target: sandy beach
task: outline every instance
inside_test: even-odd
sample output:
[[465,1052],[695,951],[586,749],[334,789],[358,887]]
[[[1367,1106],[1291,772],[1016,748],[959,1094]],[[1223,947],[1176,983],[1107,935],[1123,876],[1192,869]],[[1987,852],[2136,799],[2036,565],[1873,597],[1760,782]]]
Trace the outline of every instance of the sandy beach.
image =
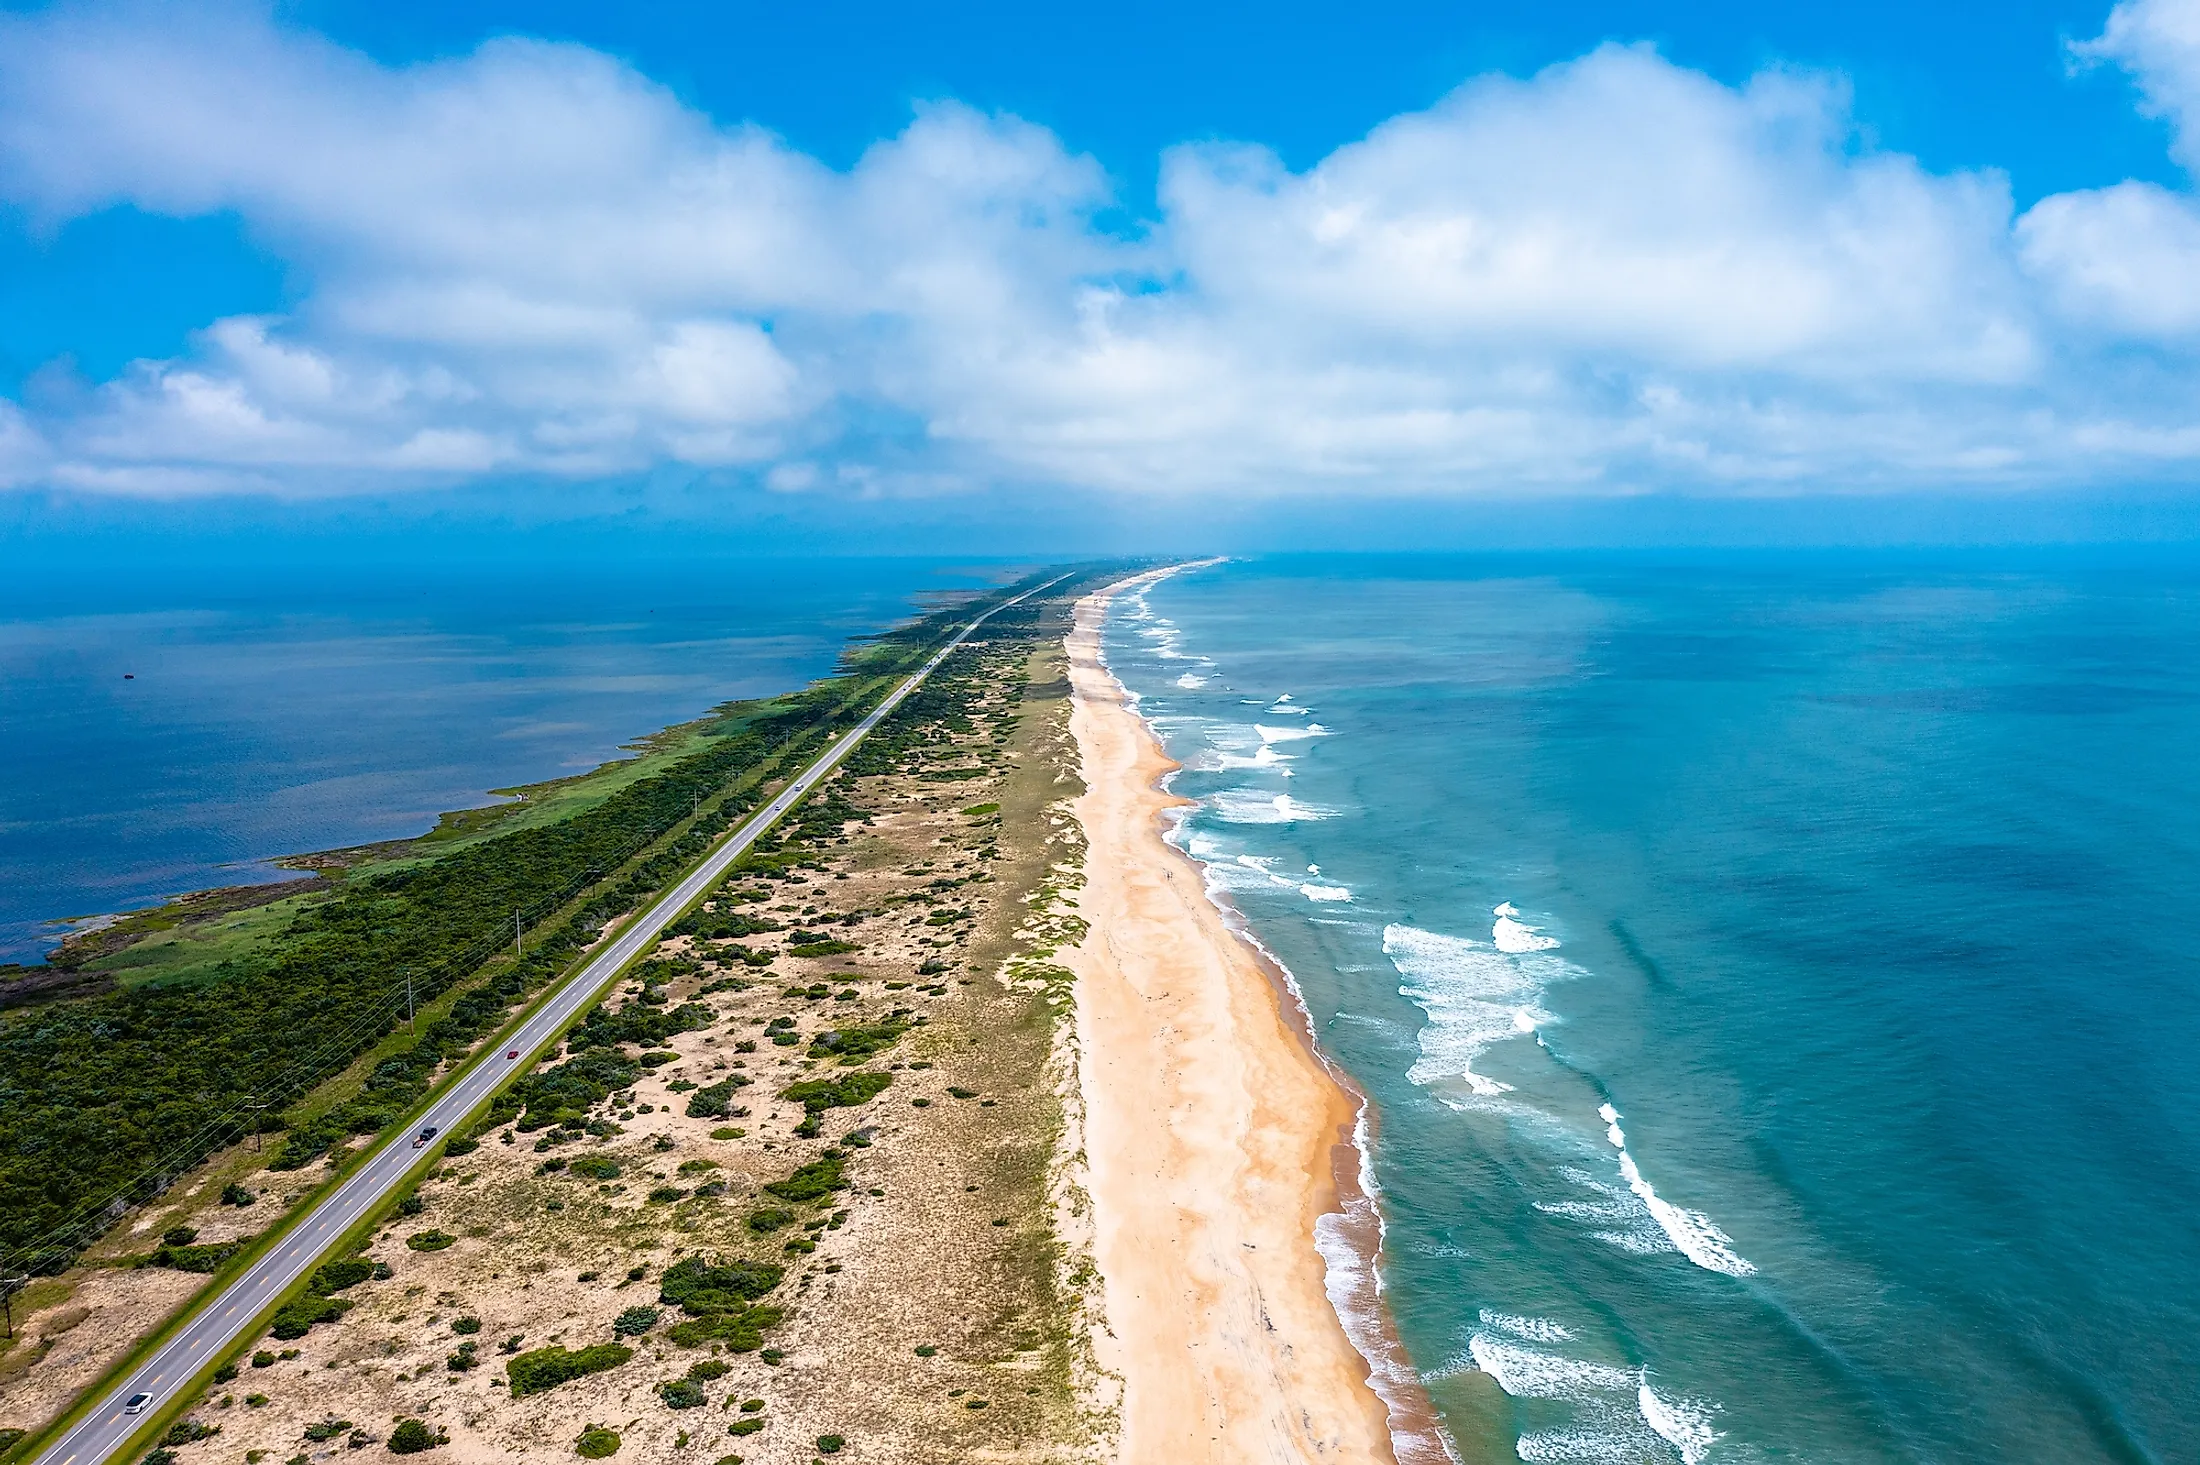
[[1108,591],[1080,601],[1069,645],[1074,730],[1087,789],[1076,805],[1089,845],[1081,909],[1091,932],[1074,953],[1088,1173],[1110,1336],[1100,1340],[1102,1361],[1123,1378],[1120,1460],[1130,1465],[1202,1461],[1392,1461],[1386,1410],[1325,1292],[1325,1264],[1315,1245],[1316,1220],[1339,1210],[1338,1162],[1349,1176],[1355,1102],[1313,1056],[1276,981],[1205,896],[1199,869],[1163,840],[1165,811],[1179,803],[1158,786],[1173,768],[1101,660],[1099,637]]

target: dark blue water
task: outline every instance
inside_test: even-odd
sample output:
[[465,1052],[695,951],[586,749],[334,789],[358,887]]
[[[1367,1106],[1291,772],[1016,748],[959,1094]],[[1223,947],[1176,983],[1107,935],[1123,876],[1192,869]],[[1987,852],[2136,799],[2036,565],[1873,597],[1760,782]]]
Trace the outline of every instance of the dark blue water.
[[1322,1042],[1371,1093],[1395,1324],[1465,1451],[1544,1461],[2200,1461],[2200,576],[2191,562],[2063,558],[2014,563],[1830,560],[1668,565],[1609,560],[1249,562],[1178,576],[1117,611],[1110,657],[1186,768],[1175,787],[1202,802],[1180,836],[1301,981]]
[[487,803],[486,790],[582,772],[618,755],[621,745],[729,699],[784,691],[830,670],[849,635],[877,629],[911,613],[916,595],[975,583],[971,574],[921,560],[746,561],[723,554],[538,564],[384,560],[373,565],[202,567],[144,559],[109,573],[37,573],[25,563],[0,597],[0,961],[37,959],[58,937],[52,919],[127,909],[182,891],[280,876],[266,857],[419,834],[441,811]]

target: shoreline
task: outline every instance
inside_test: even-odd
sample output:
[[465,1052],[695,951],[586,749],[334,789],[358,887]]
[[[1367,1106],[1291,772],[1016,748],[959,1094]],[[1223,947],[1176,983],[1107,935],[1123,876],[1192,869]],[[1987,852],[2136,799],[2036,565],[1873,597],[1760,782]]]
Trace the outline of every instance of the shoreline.
[[1088,842],[1082,909],[1091,933],[1067,958],[1075,973],[1089,1176],[1109,1326],[1101,1357],[1123,1380],[1121,1461],[1341,1459],[1415,1463],[1449,1457],[1381,1316],[1373,1265],[1381,1228],[1363,1178],[1366,1099],[1317,1052],[1295,984],[1208,890],[1203,869],[1164,838],[1170,811],[1187,805],[1161,786],[1175,768],[1104,662],[1099,635],[1111,597],[1169,571],[1123,581],[1080,600],[1068,642],[1073,719],[1087,787],[1076,808]]

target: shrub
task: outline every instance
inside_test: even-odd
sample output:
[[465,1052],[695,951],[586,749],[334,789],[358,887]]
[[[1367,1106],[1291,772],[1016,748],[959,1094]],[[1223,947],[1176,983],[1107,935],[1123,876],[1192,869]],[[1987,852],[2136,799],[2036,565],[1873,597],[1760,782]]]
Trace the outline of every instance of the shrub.
[[885,1072],[858,1070],[840,1074],[832,1078],[797,1082],[781,1092],[783,1098],[802,1103],[806,1110],[814,1114],[829,1108],[859,1106],[875,1097],[892,1083],[891,1075]]
[[471,1340],[460,1345],[455,1352],[447,1356],[446,1365],[448,1371],[458,1373],[469,1372],[478,1365],[477,1351],[478,1345]]
[[874,1054],[890,1047],[909,1030],[910,1023],[897,1016],[872,1025],[856,1025],[820,1032],[812,1039],[811,1056],[818,1058],[833,1056],[851,1059]]
[[572,1161],[570,1167],[571,1173],[584,1178],[609,1181],[618,1178],[621,1173],[620,1166],[614,1161],[602,1156],[583,1156]]
[[689,1379],[682,1378],[660,1382],[656,1388],[664,1403],[671,1409],[682,1410],[698,1407],[707,1402],[707,1396],[701,1384]]
[[161,1447],[149,1452],[144,1458],[140,1465],[178,1465],[179,1457],[171,1450]]
[[684,1176],[711,1171],[720,1168],[717,1161],[699,1158],[683,1162],[678,1166],[678,1173]]
[[220,1204],[242,1208],[254,1204],[257,1198],[254,1193],[239,1184],[233,1182],[225,1185],[219,1199]]
[[631,1337],[645,1334],[658,1323],[661,1317],[659,1309],[643,1305],[637,1305],[623,1310],[613,1322],[612,1328],[616,1336]]
[[696,1347],[711,1342],[722,1342],[732,1353],[756,1352],[762,1345],[763,1330],[784,1321],[783,1310],[765,1306],[748,1306],[680,1323],[667,1331],[666,1338],[679,1347]]
[[730,1365],[719,1359],[709,1358],[696,1361],[687,1371],[687,1377],[696,1381],[705,1383],[714,1381],[730,1372]]
[[696,1090],[688,1096],[685,1111],[687,1117],[712,1119],[728,1117],[732,1112],[735,1091],[751,1082],[745,1075],[733,1075],[724,1080]]
[[796,1213],[782,1208],[764,1208],[750,1213],[746,1224],[757,1233],[768,1233],[789,1224],[797,1218]]
[[737,1309],[770,1293],[782,1281],[783,1269],[775,1265],[738,1259],[713,1263],[697,1253],[665,1269],[660,1278],[660,1303],[681,1308],[688,1315],[697,1317]]
[[411,1217],[422,1213],[426,1206],[425,1200],[416,1194],[402,1198],[395,1208],[395,1215],[402,1217]]
[[217,1369],[212,1377],[212,1381],[217,1384],[224,1384],[234,1381],[239,1375],[240,1370],[236,1363],[230,1362],[222,1365]]
[[303,1431],[303,1437],[309,1441],[318,1443],[328,1441],[344,1434],[354,1427],[351,1421],[330,1416],[319,1423],[306,1426]]
[[835,1454],[844,1448],[845,1442],[843,1437],[836,1435],[822,1435],[816,1438],[816,1446],[819,1452],[825,1454]]
[[188,1417],[173,1424],[161,1441],[162,1445],[170,1447],[189,1444],[220,1434],[221,1426],[209,1426],[193,1418]]
[[353,1306],[347,1299],[329,1298],[310,1294],[288,1303],[276,1313],[271,1323],[270,1332],[275,1338],[287,1341],[303,1337],[314,1325],[338,1320]]
[[785,949],[787,955],[800,958],[811,958],[857,952],[863,948],[857,943],[836,939],[789,944]]
[[742,1401],[739,1406],[742,1412],[747,1413],[761,1412],[766,1406],[766,1401],[761,1398],[751,1398]]
[[448,1442],[448,1435],[439,1430],[432,1430],[421,1419],[408,1418],[398,1421],[387,1442],[389,1452],[400,1454],[418,1453],[433,1449]]
[[433,1252],[442,1250],[454,1245],[458,1237],[437,1229],[431,1229],[408,1236],[405,1243],[408,1248],[417,1252]]
[[740,1127],[720,1127],[712,1130],[710,1137],[715,1140],[724,1141],[740,1139],[746,1137],[747,1131]]
[[728,1434],[737,1437],[758,1433],[766,1426],[767,1421],[757,1416],[738,1420],[728,1426]]
[[189,1226],[179,1225],[170,1228],[163,1232],[161,1238],[162,1245],[166,1247],[182,1247],[190,1245],[197,1240],[198,1232]]
[[482,1321],[476,1316],[463,1316],[452,1321],[450,1328],[453,1333],[462,1336],[470,1336],[478,1334],[482,1331]]
[[378,1264],[366,1259],[354,1257],[339,1259],[323,1264],[315,1273],[308,1289],[324,1297],[373,1278]]
[[652,1188],[647,1197],[648,1202],[654,1204],[670,1204],[685,1198],[687,1191],[679,1187],[668,1185],[662,1185]]
[[600,1344],[574,1351],[555,1345],[523,1353],[509,1360],[506,1366],[512,1396],[516,1398],[545,1391],[562,1383],[620,1366],[633,1357],[633,1349],[617,1344]]
[[255,1351],[250,1360],[251,1366],[256,1369],[271,1367],[277,1362],[275,1354],[263,1349]]
[[256,1408],[265,1407],[270,1401],[267,1395],[255,1392],[247,1395],[245,1401],[248,1406]]
[[844,1175],[844,1156],[838,1151],[828,1150],[819,1160],[802,1166],[784,1180],[767,1183],[763,1188],[766,1192],[784,1200],[799,1202],[816,1201],[847,1185]]
[[479,1148],[478,1140],[460,1137],[449,1140],[445,1146],[444,1153],[446,1158],[456,1158],[473,1152]]
[[607,1427],[591,1424],[586,1427],[576,1441],[576,1452],[582,1457],[588,1459],[603,1459],[614,1455],[620,1447],[621,1437],[617,1432]]
[[[246,1244],[242,1241],[200,1245],[162,1245],[137,1265],[163,1267],[196,1274],[211,1274]],[[168,1234],[172,1235],[189,1228],[177,1228]]]

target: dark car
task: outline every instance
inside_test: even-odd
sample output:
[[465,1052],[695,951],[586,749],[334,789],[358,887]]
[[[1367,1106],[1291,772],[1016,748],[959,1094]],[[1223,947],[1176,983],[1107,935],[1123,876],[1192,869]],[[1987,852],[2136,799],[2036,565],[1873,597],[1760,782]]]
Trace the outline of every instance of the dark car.
[[434,1138],[438,1131],[437,1127],[432,1125],[424,1128],[416,1135],[412,1143],[413,1148],[418,1149],[423,1147]]

